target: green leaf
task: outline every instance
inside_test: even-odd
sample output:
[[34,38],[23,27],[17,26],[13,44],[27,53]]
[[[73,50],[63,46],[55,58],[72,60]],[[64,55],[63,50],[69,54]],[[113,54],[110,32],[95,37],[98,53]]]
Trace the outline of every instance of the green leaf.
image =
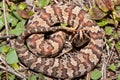
[[[3,5],[1,1],[0,2],[0,8],[3,8]],[[8,5],[6,3],[5,6],[6,10],[8,10]]]
[[7,53],[9,51],[10,47],[6,45],[0,47],[0,52],[3,53]]
[[111,19],[102,19],[96,23],[98,24],[98,25],[102,27],[103,26],[107,25],[108,24],[114,24],[114,21]]
[[43,76],[40,72],[37,76],[33,75],[32,74],[29,78],[28,76],[28,80],[35,80],[39,78],[39,80],[47,80],[44,78],[44,74]]
[[38,76],[40,80],[47,80],[44,78],[44,74],[43,76],[40,72]]
[[0,17],[0,29],[2,29],[4,25],[4,18],[2,14]]
[[4,14],[3,13],[0,9],[0,15]]
[[10,65],[16,70],[19,70],[19,67],[17,63],[14,63]]
[[35,13],[32,11],[31,11],[27,14],[30,16],[31,16]]
[[120,80],[120,73],[118,76],[118,80]]
[[18,5],[18,9],[23,10],[28,6],[24,3],[21,3]]
[[117,32],[115,32],[114,35],[113,35],[116,40],[119,36]]
[[18,59],[15,49],[11,49],[8,53],[6,57],[6,60],[8,64],[13,64],[18,63]]
[[120,10],[120,6],[115,6],[116,11],[117,10]]
[[112,45],[112,44],[107,38],[106,41],[109,47],[113,46]]
[[2,2],[0,2],[0,8],[2,8]]
[[118,67],[120,67],[120,61],[118,64]]
[[95,70],[91,72],[91,78],[95,80],[99,80],[97,79],[101,78],[102,74],[99,70]]
[[97,23],[99,26],[105,26],[106,24],[105,20],[102,20]]
[[2,80],[2,77],[3,71],[0,71],[0,80]]
[[120,52],[120,42],[117,42],[115,45],[116,49],[117,47],[118,52]]
[[50,3],[50,0],[40,0],[39,3],[40,8],[42,8],[46,6]]
[[28,80],[37,80],[37,76],[33,75],[32,74],[29,78],[28,76]]
[[9,24],[10,22],[12,27],[16,26],[16,25],[18,21],[19,20],[15,18],[12,14],[8,14],[7,20]]
[[61,23],[62,28],[63,27],[66,27],[68,25],[64,23]]
[[10,7],[10,8],[12,11],[17,9],[17,6],[14,4],[13,3]]
[[15,75],[9,73],[8,75],[8,79],[11,80],[15,80]]
[[115,67],[114,63],[110,65],[109,68],[110,70],[115,71],[116,71],[116,65]]
[[111,34],[113,30],[112,31],[112,27],[108,26],[106,28],[105,26],[105,31],[106,35],[110,35]]
[[19,22],[16,27],[16,28],[9,31],[10,34],[15,34],[13,35],[19,36],[25,29],[24,24],[26,23],[22,21],[23,22]]
[[19,16],[19,15],[16,11],[12,11],[13,14],[18,20],[25,21],[24,19]]

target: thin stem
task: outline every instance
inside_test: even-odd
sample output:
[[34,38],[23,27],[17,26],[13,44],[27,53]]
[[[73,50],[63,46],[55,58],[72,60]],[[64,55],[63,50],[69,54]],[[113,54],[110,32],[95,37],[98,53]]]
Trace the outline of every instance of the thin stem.
[[[7,37],[8,35],[8,27],[7,22],[7,18],[6,15],[7,17],[6,13],[5,4],[5,0],[2,0],[3,12],[4,18],[5,28]],[[6,62],[6,80],[8,80],[8,66]],[[7,42],[9,39],[8,37]]]
[[2,1],[3,7],[3,12],[5,25],[6,34],[8,37],[8,29],[7,18],[5,6],[5,0]]

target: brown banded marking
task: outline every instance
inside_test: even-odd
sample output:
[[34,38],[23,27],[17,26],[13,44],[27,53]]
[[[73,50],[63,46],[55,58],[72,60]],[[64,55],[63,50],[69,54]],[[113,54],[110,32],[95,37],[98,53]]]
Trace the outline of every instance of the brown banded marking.
[[[38,11],[35,15],[34,13],[34,19],[32,16],[32,20],[31,18],[29,22],[28,21],[27,29],[33,27],[41,27],[45,26],[45,28],[49,27],[57,23],[59,23],[63,22],[69,25],[74,25],[72,26],[78,27],[79,22],[74,22],[74,20],[76,16],[76,12],[74,12],[78,9],[82,9],[78,7],[75,7],[75,5],[69,6],[67,7],[69,8],[64,8],[64,6],[62,10],[59,6],[53,5],[51,6],[53,7],[48,6],[47,8],[39,10],[41,11],[39,13]],[[30,50],[31,51],[36,55],[43,55],[43,57],[53,57],[57,55],[58,55],[58,53],[62,50],[63,46],[63,45],[65,42],[65,34],[62,32],[58,32],[49,36],[49,39],[45,39],[44,35],[45,36],[46,35],[40,34],[35,34],[30,36],[27,40],[27,45]],[[38,36],[39,35],[43,36],[42,38]],[[40,44],[42,43],[46,44],[44,45]],[[35,35],[39,37],[34,37]],[[30,41],[32,37],[32,39],[34,40]],[[70,11],[73,10],[73,13]],[[77,18],[76,21],[78,21]],[[39,20],[37,19],[40,18]],[[77,12],[78,14],[78,11]],[[58,36],[60,37],[57,37]],[[45,46],[46,45],[48,46]],[[57,47],[54,47],[55,46]]]
[[[57,32],[49,36],[49,39],[45,39],[45,35],[43,34],[34,34],[30,36],[27,40],[27,44],[29,49],[35,54],[39,56],[40,55],[44,57],[49,57],[47,56],[52,57],[53,57],[57,55],[62,49],[63,47],[64,42],[65,44],[65,36],[64,32],[58,31],[60,32]],[[50,10],[45,9],[41,9],[40,12],[36,13],[34,16],[34,19],[31,20],[27,23],[30,25],[27,25],[27,29],[33,27],[41,27],[45,26],[45,28],[50,27],[56,23],[56,21],[58,21],[55,16],[52,15],[54,15],[53,8],[49,13],[48,11]],[[37,20],[39,19],[36,20],[36,18],[40,17],[39,18],[41,19]],[[39,37],[40,35],[44,37],[40,38],[42,37]],[[32,37],[32,40],[35,40],[33,41],[31,41],[31,40]],[[35,36],[39,36],[37,37],[33,37]],[[39,16],[38,14],[39,13]],[[32,24],[29,24],[30,23]],[[36,23],[38,24],[35,24]]]
[[[89,16],[87,13],[78,6],[72,5],[53,5],[56,7],[50,6],[44,8],[44,10],[46,10],[50,8],[53,8],[53,11],[50,12],[56,12],[57,9],[57,14],[51,14],[52,20],[54,16],[58,16],[55,18],[60,18],[55,22],[62,22],[59,20],[63,19],[63,23],[67,23],[66,24],[74,26],[74,27],[78,26],[78,30],[81,29],[85,30],[88,34],[90,38],[90,42],[86,46],[81,49],[72,51],[67,54],[65,54],[59,58],[50,58],[38,57],[34,55],[24,47],[24,44],[26,36],[27,36],[37,31],[39,31],[37,32],[43,31],[42,28],[36,29],[37,30],[28,29],[17,38],[16,43],[16,50],[20,59],[26,66],[35,71],[52,77],[64,79],[69,78],[69,79],[79,77],[92,70],[98,62],[101,56],[102,52],[102,45],[100,44],[103,44],[103,34],[99,27],[97,26],[95,22],[88,18],[87,16]],[[46,22],[47,21],[42,21],[43,19],[37,15],[36,14],[34,16],[39,17],[39,19],[33,18],[34,19],[30,21],[31,23],[37,20],[38,22],[39,20],[40,23],[37,23],[41,26],[41,21],[47,24],[44,25],[47,25],[49,27]],[[69,18],[69,13],[71,13],[75,15],[76,17],[74,20]],[[65,9],[67,9],[73,6],[75,7],[70,10],[69,9],[66,13]],[[72,22],[68,20],[70,20],[74,21],[74,24],[72,25],[72,23],[69,24],[68,22]],[[74,13],[75,9],[76,9],[78,13]],[[98,39],[96,35],[98,35],[100,36]],[[34,27],[34,24],[30,24]],[[75,23],[78,22],[79,20],[79,23]],[[48,28],[43,29],[45,30],[46,29]],[[58,15],[61,14],[63,15]],[[66,15],[67,13],[68,15]],[[65,19],[67,20],[64,20]],[[102,34],[100,35],[99,34]]]

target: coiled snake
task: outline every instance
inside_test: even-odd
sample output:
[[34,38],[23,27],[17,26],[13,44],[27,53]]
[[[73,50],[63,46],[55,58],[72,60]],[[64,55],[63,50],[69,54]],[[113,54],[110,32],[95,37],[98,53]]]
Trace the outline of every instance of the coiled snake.
[[[92,70],[98,62],[100,58],[102,53],[103,39],[103,34],[101,30],[93,20],[91,20],[87,12],[80,7],[72,4],[68,5],[66,4],[64,5],[50,5],[36,12],[29,21],[27,25],[28,29],[19,36],[18,37],[15,44],[16,46],[16,50],[18,54],[19,59],[28,67],[36,72],[39,72],[46,75],[57,78],[65,79],[69,78],[70,79],[74,78],[79,77]],[[57,52],[59,52],[58,48],[62,49],[62,47],[64,44],[66,38],[65,37],[65,31],[60,31],[58,30],[57,32],[57,27],[50,28],[52,27],[49,27],[57,23],[65,23],[74,27],[77,27],[77,30],[85,30],[90,38],[90,40],[88,44],[84,47],[80,49],[68,52],[69,53],[65,54],[59,58],[51,57],[51,58],[36,56],[36,54],[44,53],[48,52],[47,54],[51,53],[50,56],[52,53],[53,49],[55,53],[52,54],[54,54]],[[44,39],[42,39],[44,35],[47,31],[56,31],[54,34],[50,35],[50,40],[52,41],[46,41],[46,43]],[[27,42],[29,48],[30,48],[37,51],[37,49],[39,49],[38,52],[33,54],[34,50],[33,53],[30,49],[30,51],[23,45],[25,45],[25,41]],[[26,38],[28,37],[30,38],[26,41]],[[39,46],[36,48],[37,44]],[[37,36],[38,38],[35,37]],[[35,47],[34,45],[35,43]]]

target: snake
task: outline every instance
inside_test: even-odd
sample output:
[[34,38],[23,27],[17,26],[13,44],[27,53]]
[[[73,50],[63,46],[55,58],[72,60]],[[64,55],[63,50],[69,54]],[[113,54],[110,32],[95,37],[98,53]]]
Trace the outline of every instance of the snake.
[[[49,5],[43,8],[38,11],[36,11],[34,15],[30,18],[27,25],[30,28],[26,29],[21,35],[20,34],[16,40],[15,45],[16,51],[21,62],[31,70],[35,71],[36,72],[41,73],[48,76],[61,79],[71,79],[79,77],[86,74],[86,73],[91,71],[97,65],[100,60],[102,54],[103,48],[103,33],[102,31],[95,21],[91,19],[89,14],[84,9],[79,6],[72,4],[67,4],[59,5],[55,4],[53,5]],[[77,27],[77,30],[82,30],[86,32],[89,37],[90,40],[88,44],[81,48],[75,49],[65,54],[59,58],[53,57],[42,57],[35,54],[37,53],[34,53],[25,46],[25,43],[29,42],[28,44],[33,41],[34,44],[37,45],[44,44],[43,47],[50,45],[52,45],[51,47],[54,48],[58,49],[60,45],[63,46],[66,38],[65,37],[65,30],[67,31],[67,29],[60,28],[58,27],[50,27],[57,23],[64,23],[74,27]],[[51,39],[51,43],[47,44],[44,42],[40,42],[43,37],[47,32],[49,35],[49,32],[56,32],[52,34],[50,34],[52,35],[49,39]],[[48,51],[51,53],[53,49],[46,48],[51,51]],[[44,49],[42,54],[45,54]],[[35,41],[39,39],[41,40],[39,41]],[[42,53],[41,49],[37,51],[39,52],[40,50]],[[33,45],[32,44],[32,47],[30,46],[32,49]],[[58,52],[59,52],[59,50],[55,51]],[[25,38],[29,38],[28,40]],[[58,45],[54,45],[55,43]],[[40,38],[35,38],[38,37]]]

